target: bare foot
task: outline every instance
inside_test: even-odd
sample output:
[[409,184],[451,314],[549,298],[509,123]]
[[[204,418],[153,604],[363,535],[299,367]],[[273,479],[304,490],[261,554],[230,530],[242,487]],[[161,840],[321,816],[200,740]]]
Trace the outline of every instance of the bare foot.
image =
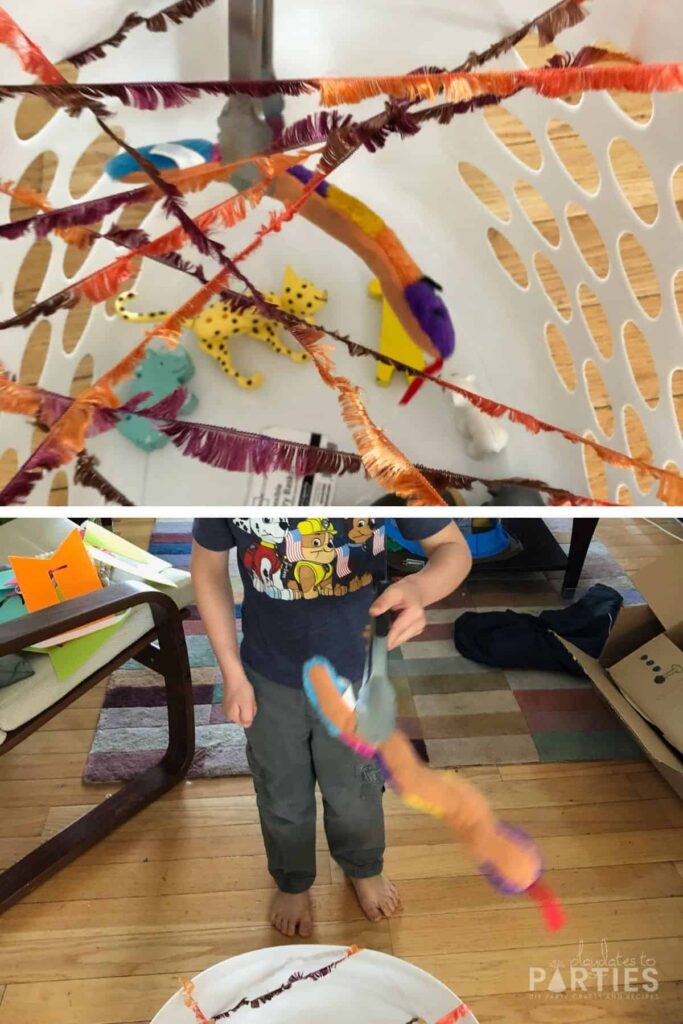
[[400,895],[393,883],[382,875],[369,878],[350,878],[361,908],[370,921],[376,922],[382,919],[391,917],[400,905]]
[[282,934],[288,936],[294,936],[298,933],[301,937],[309,937],[312,932],[313,922],[309,892],[294,895],[277,891],[273,898],[270,911],[270,923]]

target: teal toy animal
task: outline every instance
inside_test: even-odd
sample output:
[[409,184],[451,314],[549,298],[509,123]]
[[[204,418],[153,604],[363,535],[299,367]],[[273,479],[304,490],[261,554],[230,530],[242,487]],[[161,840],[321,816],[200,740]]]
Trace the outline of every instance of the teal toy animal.
[[[140,409],[148,408],[165,398],[192,379],[195,371],[191,358],[183,348],[178,348],[174,352],[150,350],[124,389],[118,394],[123,404],[141,393],[150,392],[149,396],[140,403]],[[122,418],[118,425],[118,430],[140,448],[148,452],[162,448],[169,442],[169,438],[156,429],[152,421],[132,413]],[[198,404],[197,395],[190,393],[180,412],[184,415],[191,413]]]

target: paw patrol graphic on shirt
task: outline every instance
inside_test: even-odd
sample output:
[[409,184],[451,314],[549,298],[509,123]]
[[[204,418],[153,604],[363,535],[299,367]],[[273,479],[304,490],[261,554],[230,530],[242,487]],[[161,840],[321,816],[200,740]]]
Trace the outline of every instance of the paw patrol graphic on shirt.
[[273,598],[288,600],[294,600],[301,596],[285,586],[282,576],[283,560],[279,552],[288,530],[288,523],[287,519],[269,518],[260,519],[234,519],[235,525],[246,532],[253,534],[258,538],[258,543],[249,547],[244,553],[243,564],[251,576],[251,581],[255,590]]
[[298,522],[296,529],[288,532],[285,539],[287,560],[292,566],[292,572],[288,584],[289,588],[306,599],[313,599],[319,596],[342,596],[348,592],[348,586],[335,581],[334,564],[338,554],[335,545],[337,530],[330,520],[318,518],[312,518]]
[[352,575],[347,588],[352,592],[362,587],[371,585],[373,578],[372,572],[373,560],[385,551],[385,528],[372,518],[353,518],[345,520],[347,542],[338,551],[337,573]]
[[286,600],[311,600],[320,597],[341,597],[371,584],[373,580],[373,563],[384,550],[384,527],[372,519],[362,518],[339,520],[312,517],[298,521],[279,518],[245,518],[232,519],[234,526],[254,539],[242,552],[242,563],[255,590],[273,599]]

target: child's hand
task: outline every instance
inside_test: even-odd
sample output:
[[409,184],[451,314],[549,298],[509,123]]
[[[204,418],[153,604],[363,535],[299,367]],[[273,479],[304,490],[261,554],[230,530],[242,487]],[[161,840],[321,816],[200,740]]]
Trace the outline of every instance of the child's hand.
[[387,644],[389,651],[421,633],[426,625],[426,617],[419,585],[415,579],[409,577],[389,586],[375,601],[369,610],[373,618],[386,611],[393,611],[398,613],[393,621],[388,635]]
[[227,719],[246,728],[251,726],[256,715],[257,708],[254,690],[246,678],[233,684],[224,683],[223,711]]

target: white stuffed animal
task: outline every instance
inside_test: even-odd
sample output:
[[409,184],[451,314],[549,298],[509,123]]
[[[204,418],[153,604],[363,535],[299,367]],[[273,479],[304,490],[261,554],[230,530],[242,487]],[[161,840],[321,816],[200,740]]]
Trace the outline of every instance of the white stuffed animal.
[[[500,420],[485,414],[468,402],[466,398],[454,392],[450,392],[456,412],[456,421],[457,429],[466,441],[465,450],[472,459],[479,460],[490,454],[499,454],[508,444],[508,434]],[[459,386],[471,391],[476,391],[474,375],[451,374],[448,379]]]

